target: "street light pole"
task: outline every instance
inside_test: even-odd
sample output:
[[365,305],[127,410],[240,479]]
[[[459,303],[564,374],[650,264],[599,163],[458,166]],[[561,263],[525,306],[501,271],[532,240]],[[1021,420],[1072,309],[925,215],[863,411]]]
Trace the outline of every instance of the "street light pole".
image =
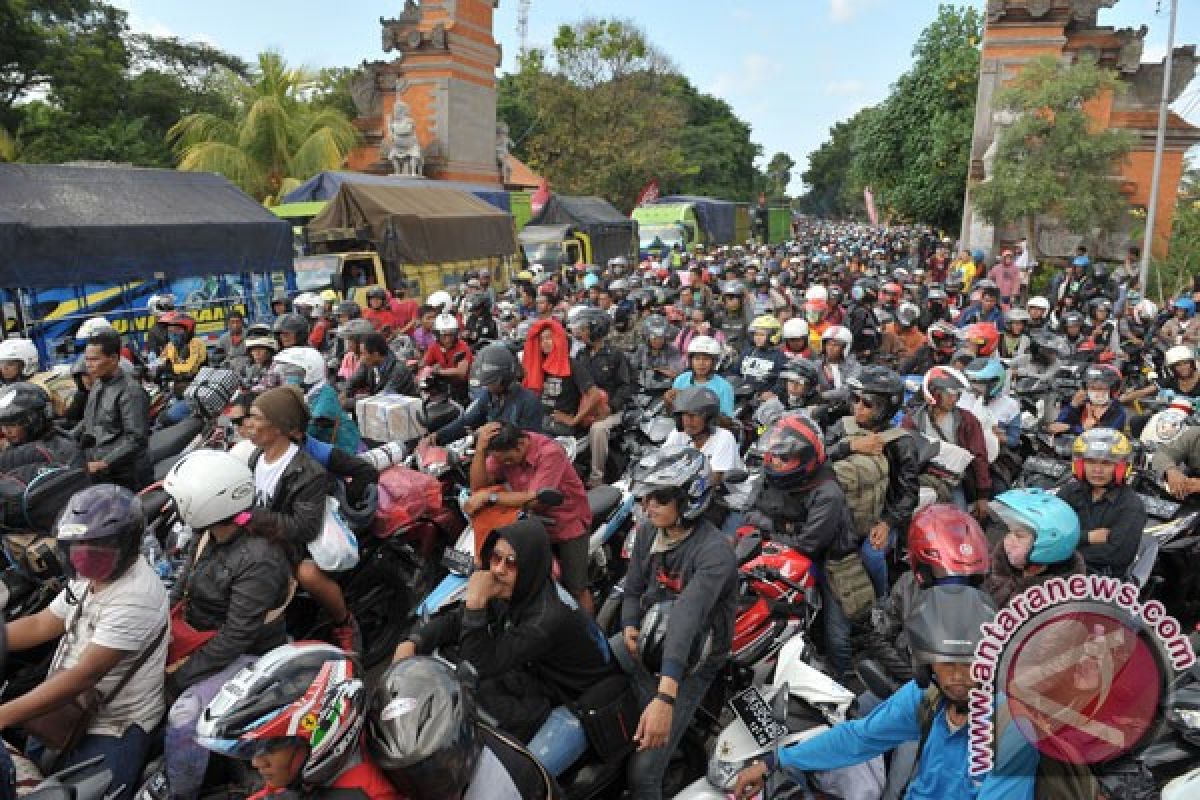
[[1177,0],[1170,0],[1171,5],[1167,44],[1156,140],[1150,195],[1148,203],[1146,226],[1140,264],[1140,288],[1143,293],[1148,291],[1149,267],[1157,214],[1158,198],[1164,150],[1169,99],[1178,3]]

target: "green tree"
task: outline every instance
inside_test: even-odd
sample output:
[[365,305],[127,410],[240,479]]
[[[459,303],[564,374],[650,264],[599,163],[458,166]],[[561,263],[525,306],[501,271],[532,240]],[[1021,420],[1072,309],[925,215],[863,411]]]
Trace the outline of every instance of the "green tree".
[[317,79],[306,70],[289,67],[278,53],[266,52],[259,55],[257,67],[248,78],[234,82],[234,115],[228,117],[208,112],[189,114],[173,126],[168,133],[169,142],[180,157],[180,170],[219,172],[258,199],[275,198],[293,182],[304,180],[321,171],[340,167],[360,137],[348,117],[338,109],[311,105],[301,97]]
[[796,165],[795,161],[785,152],[777,152],[772,157],[766,167],[768,193],[770,200],[784,200],[787,196],[787,189],[791,179],[791,171]]
[[831,127],[829,139],[808,156],[809,167],[800,175],[808,190],[799,199],[798,205],[801,210],[812,215],[832,218],[851,217],[862,217],[865,211],[862,194],[863,185],[853,169],[861,146],[859,138],[861,131],[868,127],[879,112],[878,107],[869,107],[861,110],[852,117]]
[[762,147],[751,140],[751,127],[735,114],[727,102],[710,94],[699,92],[685,76],[675,74],[668,78],[666,92],[682,103],[685,116],[683,122],[671,131],[686,158],[689,169],[686,173],[664,183],[662,187],[671,193],[698,195],[738,201],[750,201],[756,198],[761,176],[753,163],[762,153]]
[[857,182],[874,190],[883,208],[901,218],[956,230],[961,220],[976,102],[982,18],[976,8],[941,5],[934,21],[920,34],[912,52],[914,65],[894,83],[889,95],[857,134],[860,143],[853,167]]
[[1014,122],[1000,135],[990,179],[972,186],[973,199],[982,216],[995,226],[1022,221],[1028,241],[1035,244],[1034,218],[1049,213],[1061,219],[1072,232],[1086,233],[1094,228],[1114,226],[1128,209],[1117,182],[1111,179],[1115,168],[1132,147],[1132,134],[1114,129],[1097,130],[1085,104],[1102,94],[1122,89],[1115,72],[1098,67],[1093,59],[1085,56],[1071,65],[1045,56],[1027,64],[1010,85],[996,95],[994,107],[1016,116]]

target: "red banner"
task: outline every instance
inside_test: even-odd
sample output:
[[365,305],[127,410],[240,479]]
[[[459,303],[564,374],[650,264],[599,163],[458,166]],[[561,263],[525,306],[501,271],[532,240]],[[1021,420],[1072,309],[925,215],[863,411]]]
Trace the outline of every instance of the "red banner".
[[656,179],[652,179],[643,189],[638,196],[636,206],[640,207],[652,203],[660,197],[660,189]]
[[551,196],[547,179],[543,178],[538,187],[531,196],[531,211],[533,215],[537,215],[547,203]]

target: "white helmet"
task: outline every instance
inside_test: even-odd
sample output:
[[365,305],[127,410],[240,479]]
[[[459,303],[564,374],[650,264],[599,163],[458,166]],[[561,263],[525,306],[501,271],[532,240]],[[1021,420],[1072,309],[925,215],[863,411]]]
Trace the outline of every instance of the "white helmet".
[[0,342],[0,361],[18,361],[22,363],[21,374],[23,378],[30,378],[37,372],[39,365],[39,354],[36,346],[31,340],[23,338],[10,338]]
[[84,321],[80,326],[76,333],[76,339],[86,340],[102,332],[111,331],[115,330],[110,322],[105,317],[94,317]]
[[313,292],[304,292],[293,298],[293,308],[297,313],[306,314],[299,310],[303,307],[309,309],[309,315],[324,307],[324,302],[320,295]]
[[434,330],[437,335],[448,334],[457,334],[459,330],[459,324],[457,318],[451,314],[444,313],[439,315],[435,318],[434,325]]
[[805,290],[805,301],[817,300],[828,301],[828,290],[822,285],[814,285]]
[[453,300],[451,296],[447,291],[441,290],[431,293],[425,302],[425,304],[438,310],[439,314],[443,313],[453,304]]
[[722,352],[722,347],[713,337],[701,335],[693,338],[690,342],[687,349],[687,356],[698,354],[708,355],[716,359],[720,359]]
[[239,462],[248,467],[252,457],[257,450],[257,448],[250,439],[242,439],[235,443],[227,453],[236,458]]
[[278,353],[273,360],[273,367],[277,365],[292,366],[303,370],[303,382],[305,386],[314,386],[326,379],[326,365],[325,360],[321,353],[314,348],[306,346],[288,347]]
[[828,327],[823,333],[821,337],[822,343],[832,340],[833,341],[841,342],[847,350],[852,346],[853,340],[852,332],[844,326],[836,325]]
[[1040,296],[1034,296],[1027,302],[1027,308],[1038,308],[1048,312],[1050,308],[1050,304],[1047,298]]
[[1154,320],[1157,316],[1159,310],[1157,305],[1152,301],[1148,299],[1144,299],[1139,302],[1135,308],[1135,315],[1139,321],[1144,324]]
[[147,310],[152,314],[156,316],[163,314],[174,309],[175,305],[175,298],[173,294],[169,293],[151,295],[147,301]]
[[782,327],[782,339],[785,341],[793,339],[808,338],[809,334],[809,327],[807,322],[803,318],[797,317],[786,320]]
[[540,277],[544,273],[545,269],[543,265],[539,263],[532,263],[529,267],[529,271],[535,278]]
[[172,498],[182,522],[198,533],[216,523],[224,521],[252,508],[255,497],[255,484],[253,475],[246,463],[230,453],[208,449],[199,449],[185,456],[172,467],[163,481],[163,488]]
[[1196,361],[1196,355],[1194,351],[1190,346],[1184,345],[1177,345],[1168,349],[1165,354],[1165,363],[1168,368],[1185,361]]

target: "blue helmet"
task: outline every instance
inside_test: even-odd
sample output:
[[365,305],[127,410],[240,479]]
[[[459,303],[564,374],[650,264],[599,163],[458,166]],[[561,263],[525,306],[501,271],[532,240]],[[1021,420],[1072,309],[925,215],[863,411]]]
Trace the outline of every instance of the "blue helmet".
[[1075,266],[1087,267],[1090,263],[1089,257],[1085,255],[1080,255],[1075,257],[1074,258],[1072,263],[1074,267]]
[[1036,564],[1052,564],[1064,562],[1071,558],[1077,547],[1081,536],[1079,519],[1075,512],[1067,503],[1056,496],[1039,489],[1016,489],[999,494],[991,503],[991,511],[1010,527],[1021,527],[1034,533],[1034,541],[1028,560]]
[[1176,309],[1183,309],[1187,312],[1187,316],[1190,317],[1194,315],[1196,310],[1196,304],[1191,298],[1185,297],[1181,297],[1174,300],[1173,307]]
[[1002,392],[1005,385],[1006,372],[1000,360],[995,358],[976,358],[967,365],[965,372],[968,381],[972,383],[984,384],[986,386],[985,401],[994,399]]
[[598,276],[593,273],[588,273],[583,280],[583,285],[585,289],[590,289],[598,285],[600,281]]

